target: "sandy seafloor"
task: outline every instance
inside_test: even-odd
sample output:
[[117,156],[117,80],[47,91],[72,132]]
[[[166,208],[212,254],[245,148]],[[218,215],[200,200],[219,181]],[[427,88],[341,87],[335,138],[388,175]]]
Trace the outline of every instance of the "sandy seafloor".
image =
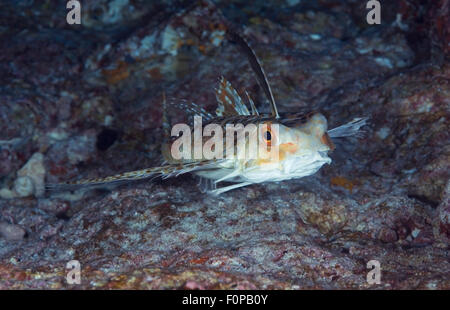
[[[239,27],[262,61],[281,112],[294,112],[319,107],[327,114],[330,128],[364,115],[371,120],[362,139],[340,141],[331,156],[333,162],[311,177],[283,182],[252,185],[215,197],[198,192],[195,178],[187,174],[167,181],[140,182],[109,189],[77,193],[50,194],[43,189],[47,183],[102,176],[154,166],[160,162],[161,124],[161,99],[163,90],[173,103],[185,99],[214,112],[216,107],[214,91],[221,74],[242,94],[247,90],[260,110],[268,112],[268,106],[244,55],[223,37],[226,25],[214,6],[206,2],[82,0],[82,25],[67,25],[65,1],[7,1],[0,5],[0,270],[0,289],[40,288],[233,289],[450,289],[450,245],[449,40],[449,1],[382,1],[381,25],[367,25],[365,1],[239,1],[215,1],[227,20]],[[81,285],[66,284],[66,262],[75,259],[81,263]],[[381,284],[372,285],[366,282],[367,261],[378,260],[381,266]],[[183,111],[173,111],[174,121],[183,120]]]

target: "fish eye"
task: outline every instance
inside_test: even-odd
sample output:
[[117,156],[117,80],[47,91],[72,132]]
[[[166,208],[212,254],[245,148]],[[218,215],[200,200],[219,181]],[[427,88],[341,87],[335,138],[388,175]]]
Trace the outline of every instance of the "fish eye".
[[271,146],[271,144],[276,143],[275,141],[277,138],[275,134],[275,133],[272,132],[271,123],[266,123],[262,129],[260,135],[261,139],[269,146]]

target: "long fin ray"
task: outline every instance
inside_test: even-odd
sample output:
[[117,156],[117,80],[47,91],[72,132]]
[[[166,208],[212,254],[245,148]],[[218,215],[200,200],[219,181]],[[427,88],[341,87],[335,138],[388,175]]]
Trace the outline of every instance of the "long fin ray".
[[246,95],[252,110],[252,115],[254,115],[258,116],[259,114],[259,113],[256,107],[254,102],[253,101],[247,91],[245,91]]
[[238,44],[241,49],[246,55],[252,68],[256,75],[258,82],[263,89],[269,101],[271,108],[272,114],[275,118],[279,118],[278,112],[274,97],[269,83],[268,82],[267,77],[258,58],[253,50],[244,38],[243,38],[234,31],[228,28],[227,34],[230,40]]
[[225,192],[238,188],[246,186],[253,184],[252,182],[240,182],[242,183],[238,183],[231,185],[223,187],[217,188],[213,190],[208,191],[209,194],[217,196]]
[[171,131],[170,120],[168,114],[167,107],[165,91],[162,95],[163,96],[162,107],[162,122],[163,136],[163,140],[164,142],[169,141],[169,140],[171,136]]
[[237,115],[250,115],[250,113],[237,92],[226,79],[222,76],[220,80],[219,86],[216,90],[216,97],[218,104],[216,111],[217,116],[222,117]]

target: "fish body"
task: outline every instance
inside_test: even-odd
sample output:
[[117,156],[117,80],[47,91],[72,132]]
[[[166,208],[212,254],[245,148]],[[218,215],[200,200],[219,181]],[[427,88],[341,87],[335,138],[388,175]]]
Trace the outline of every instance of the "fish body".
[[[200,132],[204,133],[208,125],[214,124],[222,137],[220,144],[214,144],[214,151],[219,150],[216,154],[223,155],[212,158],[190,156],[176,159],[173,155],[173,145],[180,137],[171,135],[165,99],[163,101],[163,127],[165,134],[165,140],[162,145],[162,154],[165,162],[162,166],[124,173],[104,178],[77,181],[48,186],[53,189],[67,190],[79,188],[88,188],[140,179],[156,177],[167,178],[190,172],[199,177],[199,186],[201,191],[217,195],[233,189],[257,183],[281,181],[309,176],[317,172],[323,165],[332,163],[328,155],[335,147],[331,139],[358,135],[366,122],[366,118],[358,118],[342,126],[328,130],[326,117],[319,112],[280,116],[271,90],[264,72],[254,52],[240,36],[233,34],[232,39],[237,41],[247,55],[260,83],[266,94],[271,107],[271,114],[260,114],[250,96],[246,93],[250,110],[237,92],[226,79],[222,77],[216,90],[216,98],[218,105],[215,116],[196,105],[183,103],[178,107],[202,117]],[[241,124],[247,130],[238,142],[235,135],[232,139],[233,143],[227,144],[227,128]],[[270,156],[258,149],[254,156],[246,156],[249,148],[254,140],[259,145],[272,152]],[[195,145],[195,124],[190,133],[190,141]],[[201,135],[201,148],[211,137]],[[236,147],[236,143],[243,142],[244,147]],[[219,187],[224,181],[232,184]]]
[[[331,164],[331,159],[328,155],[335,147],[328,133],[326,117],[320,113],[312,112],[307,114],[293,115],[284,118],[273,114],[267,115],[261,115],[251,103],[252,112],[250,112],[237,92],[223,76],[216,91],[216,97],[218,104],[215,117],[206,115],[206,123],[202,125],[203,129],[209,124],[219,124],[222,129],[222,133],[226,133],[226,126],[240,124],[244,126],[250,124],[259,125],[263,124],[267,130],[277,125],[277,131],[271,130],[270,135],[270,140],[267,140],[267,133],[256,126],[248,132],[248,137],[245,141],[245,148],[241,149],[241,152],[245,151],[252,139],[264,143],[271,147],[278,146],[278,156],[267,158],[246,158],[240,155],[238,150],[234,149],[227,158],[224,154],[223,159],[216,162],[212,161],[210,166],[206,169],[198,169],[192,173],[211,182],[199,182],[208,185],[202,190],[215,194],[219,194],[235,188],[257,183],[282,181],[291,179],[304,177],[315,173],[325,164]],[[170,152],[165,151],[165,160],[170,163],[180,162],[171,157]],[[231,182],[235,184],[219,188],[216,186],[221,182]],[[173,140],[166,144],[165,149],[168,150]],[[224,142],[222,148],[226,154],[227,147]],[[201,144],[204,144],[209,137],[205,137]],[[192,163],[192,159],[183,161],[187,163]],[[226,136],[221,141],[226,142]]]

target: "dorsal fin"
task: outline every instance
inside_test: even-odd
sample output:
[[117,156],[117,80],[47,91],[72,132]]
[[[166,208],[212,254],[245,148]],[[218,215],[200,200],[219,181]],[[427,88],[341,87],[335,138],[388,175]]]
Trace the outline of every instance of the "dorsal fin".
[[252,115],[259,115],[259,113],[253,101],[247,91],[245,91],[247,97],[252,110]]
[[214,118],[214,115],[213,115],[200,106],[194,103],[183,99],[183,100],[172,101],[168,103],[170,107],[183,111],[185,115],[187,115],[189,121],[193,121],[193,117],[196,116],[200,116],[205,120],[210,120]]
[[166,98],[165,91],[163,91],[162,96],[163,101],[162,102],[162,123],[163,135],[163,139],[164,141],[168,141],[169,140],[171,135],[170,133],[171,129],[170,122],[167,109]]
[[268,99],[271,106],[271,112],[273,117],[279,118],[277,107],[274,99],[273,94],[264,71],[254,51],[245,40],[244,38],[243,38],[230,28],[228,28],[227,34],[231,41],[237,43],[240,48],[246,55],[254,72],[255,72],[258,82],[263,89]]
[[222,76],[220,80],[219,86],[216,90],[216,97],[218,104],[216,112],[217,116],[223,116],[246,115],[250,115],[250,113],[237,92],[226,79]]

